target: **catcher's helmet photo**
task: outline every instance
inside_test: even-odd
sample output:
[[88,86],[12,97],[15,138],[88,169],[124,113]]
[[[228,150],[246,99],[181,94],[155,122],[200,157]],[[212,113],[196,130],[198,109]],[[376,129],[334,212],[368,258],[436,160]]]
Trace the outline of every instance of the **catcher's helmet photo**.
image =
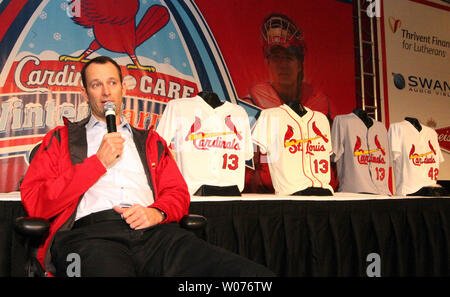
[[278,46],[282,47],[301,58],[303,57],[304,49],[305,47],[303,34],[299,27],[290,19],[286,16],[281,14],[272,14],[266,17],[262,25],[261,30],[263,42],[263,50],[265,58],[269,55],[272,48]]

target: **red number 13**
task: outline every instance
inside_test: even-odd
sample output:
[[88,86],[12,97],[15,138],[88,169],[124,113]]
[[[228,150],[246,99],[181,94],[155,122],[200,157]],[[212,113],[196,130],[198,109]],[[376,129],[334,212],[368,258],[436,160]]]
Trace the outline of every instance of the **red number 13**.
[[223,164],[222,169],[226,169],[235,170],[238,168],[238,161],[239,159],[237,155],[233,154],[232,154],[228,156],[228,154],[224,154],[223,157]]
[[328,165],[328,161],[323,159],[319,161],[318,160],[314,160],[315,173],[319,173],[319,170],[322,173],[327,173],[328,171],[329,166]]

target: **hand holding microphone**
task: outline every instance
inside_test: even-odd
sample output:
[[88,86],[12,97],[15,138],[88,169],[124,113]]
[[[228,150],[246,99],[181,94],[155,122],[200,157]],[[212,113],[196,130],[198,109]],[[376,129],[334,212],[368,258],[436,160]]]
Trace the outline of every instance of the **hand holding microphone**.
[[108,133],[104,135],[102,141],[98,150],[96,154],[99,159],[105,167],[105,168],[109,168],[113,166],[117,160],[122,155],[124,147],[124,140],[119,132],[117,132],[116,124],[115,109],[116,108],[114,103],[110,101],[107,101],[104,106],[105,117],[107,126]]

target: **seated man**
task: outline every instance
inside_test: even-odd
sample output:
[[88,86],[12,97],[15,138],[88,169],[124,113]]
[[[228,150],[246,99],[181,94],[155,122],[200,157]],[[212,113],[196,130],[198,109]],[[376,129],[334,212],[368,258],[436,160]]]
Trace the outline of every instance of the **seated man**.
[[[81,71],[83,84],[82,95],[89,102],[91,113],[86,119],[73,123],[65,119],[65,125],[53,129],[45,136],[39,149],[29,167],[20,189],[24,206],[29,215],[48,219],[51,223],[49,236],[38,251],[38,260],[50,275],[65,276],[71,255],[75,254],[79,256],[82,276],[273,276],[272,272],[262,266],[232,253],[208,244],[190,232],[181,228],[175,223],[188,213],[190,198],[186,184],[164,141],[156,132],[139,130],[132,127],[121,117],[122,101],[125,91],[120,68],[115,61],[107,57],[98,57],[88,62]],[[109,100],[116,106],[116,124],[118,132],[107,133],[106,120],[103,107]]]

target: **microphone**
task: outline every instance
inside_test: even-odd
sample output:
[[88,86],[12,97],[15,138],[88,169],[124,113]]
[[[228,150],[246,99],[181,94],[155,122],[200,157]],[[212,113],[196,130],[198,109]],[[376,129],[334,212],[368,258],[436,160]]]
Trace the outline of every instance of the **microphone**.
[[115,132],[117,132],[116,123],[116,118],[115,113],[116,107],[114,103],[110,101],[109,101],[105,103],[104,107],[104,111],[106,120],[107,128],[108,133]]

